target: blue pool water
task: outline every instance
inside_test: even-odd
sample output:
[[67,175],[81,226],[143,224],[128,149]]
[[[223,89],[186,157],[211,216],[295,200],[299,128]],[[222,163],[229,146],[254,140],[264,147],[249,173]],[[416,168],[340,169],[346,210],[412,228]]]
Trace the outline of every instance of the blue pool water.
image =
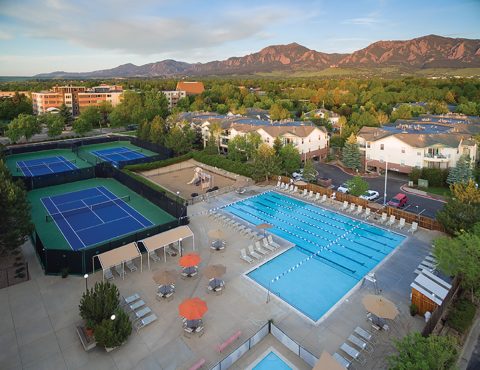
[[280,357],[273,352],[269,352],[257,365],[252,368],[252,370],[292,370],[292,368],[285,363]]
[[267,192],[262,194],[228,206],[225,210],[253,224],[268,223],[274,226],[268,231],[296,245],[292,248],[250,272],[249,277],[291,305],[314,321],[318,320],[369,272],[404,240],[404,236],[325,209],[275,192]]

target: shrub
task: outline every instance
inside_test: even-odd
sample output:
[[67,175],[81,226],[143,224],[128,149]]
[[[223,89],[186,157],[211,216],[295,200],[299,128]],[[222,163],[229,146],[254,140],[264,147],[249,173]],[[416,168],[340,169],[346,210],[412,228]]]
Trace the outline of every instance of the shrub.
[[192,158],[194,153],[188,153],[183,155],[163,160],[146,163],[137,164],[125,166],[124,169],[137,172],[150,170],[153,169],[165,167],[174,164],[182,162]]
[[130,335],[132,331],[132,324],[129,317],[123,310],[119,308],[115,312],[115,319],[111,320],[110,316],[95,327],[95,339],[99,345],[101,345],[107,348],[111,348],[119,346],[123,344],[127,339]]
[[476,306],[472,303],[466,299],[458,299],[454,304],[451,310],[448,315],[447,320],[448,325],[452,328],[456,330],[460,333],[465,333],[472,323],[476,310]]
[[415,304],[411,304],[410,307],[409,306],[411,316],[415,316],[418,312],[418,308]]
[[119,305],[119,292],[116,286],[108,282],[97,282],[94,287],[86,291],[82,296],[79,307],[81,318],[87,321],[89,327],[95,327],[100,324],[105,320],[110,320],[111,315],[115,312]]
[[207,154],[203,152],[193,152],[193,158],[198,161],[205,164],[223,169],[230,172],[236,173],[240,175],[248,177],[252,177],[253,172],[253,168],[251,164],[247,163],[243,163],[230,160],[221,155],[215,154],[216,155]]

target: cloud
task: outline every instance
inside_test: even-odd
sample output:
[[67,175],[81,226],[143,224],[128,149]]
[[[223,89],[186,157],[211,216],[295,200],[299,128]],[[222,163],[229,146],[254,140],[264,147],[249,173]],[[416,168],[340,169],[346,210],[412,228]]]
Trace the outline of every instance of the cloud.
[[346,19],[342,21],[342,24],[347,24],[365,26],[373,26],[379,24],[385,23],[385,20],[380,17],[382,16],[378,13],[372,13],[368,15],[363,17],[359,17]]
[[12,34],[5,31],[0,30],[0,40],[9,40],[13,38],[13,35]]
[[110,0],[97,0],[93,8],[91,3],[69,2],[65,0],[49,0],[44,3],[34,0],[8,3],[0,10],[1,14],[20,24],[25,35],[31,38],[52,39],[64,40],[70,43],[90,48],[142,55],[148,55],[183,52],[193,49],[211,48],[234,41],[268,37],[270,24],[280,25],[282,21],[289,22],[296,16],[301,14],[293,8],[286,6],[261,6],[230,8],[195,14],[194,9],[189,13],[170,15],[162,11],[164,3],[151,1],[137,2],[121,0],[117,2]]

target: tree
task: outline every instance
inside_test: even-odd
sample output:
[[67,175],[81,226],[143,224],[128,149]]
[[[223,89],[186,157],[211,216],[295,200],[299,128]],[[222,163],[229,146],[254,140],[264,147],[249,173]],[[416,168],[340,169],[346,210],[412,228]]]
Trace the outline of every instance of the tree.
[[423,337],[419,332],[409,334],[402,339],[395,342],[395,346],[399,354],[388,357],[389,367],[390,370],[429,370],[433,369],[440,370],[445,370],[454,369],[458,351],[455,337],[431,335],[427,337]]
[[151,126],[149,122],[147,120],[143,120],[139,125],[137,129],[137,136],[139,139],[146,140],[146,141],[150,140],[150,130]]
[[49,137],[54,137],[62,134],[64,127],[64,121],[63,117],[58,114],[47,114],[49,113],[41,115],[43,122],[46,126],[48,131],[47,133]]
[[10,122],[6,132],[6,136],[13,142],[18,141],[23,135],[27,141],[34,135],[41,132],[41,125],[35,116],[21,113],[17,117]]
[[478,105],[474,102],[468,101],[468,102],[460,104],[457,106],[455,111],[458,113],[462,113],[466,115],[469,115],[474,116],[479,114],[480,112],[480,105]]
[[221,152],[220,151],[220,137],[222,130],[221,124],[217,121],[215,121],[210,124],[209,129],[210,134],[214,141],[217,147],[217,153]]
[[278,157],[279,157],[280,168],[282,172],[288,175],[299,169],[301,162],[301,157],[299,151],[293,144],[289,143],[281,147]]
[[303,178],[308,182],[314,182],[316,181],[316,177],[318,173],[315,168],[312,160],[309,159],[305,161],[303,171]]
[[346,182],[346,183],[348,187],[349,191],[350,194],[358,197],[359,196],[363,194],[368,190],[369,186],[368,182],[367,182],[360,176],[355,176]]
[[360,158],[361,156],[360,151],[358,147],[356,136],[352,133],[345,143],[342,154],[343,154],[342,163],[348,168],[359,170],[361,167],[361,162]]
[[131,334],[132,330],[132,324],[129,317],[124,310],[119,308],[114,312],[115,318],[113,321],[111,318],[105,319],[95,327],[95,339],[98,344],[107,348],[113,348],[122,345],[128,338]]
[[87,323],[88,327],[93,328],[104,320],[110,320],[111,316],[119,306],[119,299],[120,295],[117,286],[108,282],[98,282],[91,288],[82,294],[79,307],[80,315]]
[[280,151],[283,146],[283,143],[280,137],[278,136],[277,136],[274,141],[273,144],[273,149],[274,149],[277,156],[280,154]]
[[75,132],[80,135],[83,135],[89,132],[93,129],[91,122],[82,117],[78,117],[73,123],[72,127]]
[[30,204],[27,198],[27,193],[20,182],[14,182],[7,167],[2,159],[0,159],[0,194],[2,195],[0,198],[0,255],[4,255],[8,252],[14,251],[26,241],[29,234],[33,231],[33,227],[30,216]]
[[155,117],[159,116],[164,119],[167,117],[169,112],[168,107],[168,101],[165,95],[160,91],[155,89],[150,91],[145,92],[143,99],[143,104],[144,118],[150,121]]
[[168,133],[165,138],[165,146],[175,152],[175,154],[179,155],[187,153],[192,150],[193,144],[195,137],[195,132],[190,128],[189,124],[184,124],[181,126],[177,125],[170,129]]
[[460,283],[465,289],[471,292],[472,302],[475,296],[480,296],[480,269],[477,262],[480,261],[480,223],[476,223],[469,232],[465,231],[461,232],[454,238],[444,237],[439,238],[434,241],[434,254],[438,263],[438,267],[441,271],[449,276],[457,276],[461,278]]
[[473,178],[472,167],[470,161],[469,155],[462,155],[458,160],[456,166],[450,169],[447,179],[447,184],[462,183],[466,184]]
[[340,135],[342,135],[342,132],[344,127],[347,123],[347,118],[345,116],[341,116],[338,121],[337,123],[337,127],[338,125]]
[[80,114],[79,118],[80,118],[87,123],[85,124],[93,128],[99,126],[102,119],[102,117],[97,106],[88,106],[83,109]]
[[280,104],[276,103],[275,103],[270,107],[269,111],[270,119],[274,121],[276,121],[291,118],[291,115],[289,110],[285,108]]
[[6,97],[0,98],[0,121],[4,120],[9,121],[15,118],[20,114],[33,114],[32,102],[26,95],[16,92],[14,96],[10,97]]
[[70,108],[68,107],[63,103],[59,108],[59,110],[58,115],[62,117],[65,126],[71,123],[73,118],[72,119],[72,114]]
[[101,121],[101,127],[103,126],[107,126],[108,122],[109,114],[113,111],[113,107],[111,103],[108,101],[102,101],[98,106],[97,108],[101,118],[100,123]]
[[439,221],[448,233],[453,235],[463,230],[469,230],[476,222],[480,222],[480,204],[466,204],[456,199],[450,199],[438,213],[437,211],[436,218]]
[[253,169],[254,175],[256,179],[260,179],[264,178],[267,182],[269,177],[275,175],[279,174],[279,169],[278,160],[276,156],[273,148],[266,144],[261,144],[258,149],[253,159]]
[[467,183],[456,183],[451,185],[450,188],[453,198],[464,204],[480,204],[480,190],[471,178]]
[[392,112],[391,117],[391,121],[394,122],[398,119],[411,119],[412,117],[412,108],[410,104],[402,104]]
[[235,161],[242,162],[247,160],[246,154],[244,149],[246,146],[246,140],[245,136],[241,135],[238,135],[228,141],[228,150],[227,157],[232,160]]
[[427,110],[432,114],[445,114],[449,112],[449,111],[448,107],[446,103],[442,101],[441,101],[434,100],[427,103]]
[[157,144],[162,145],[165,143],[165,139],[168,132],[168,128],[164,119],[159,116],[155,116],[151,122],[150,124],[149,137],[147,137],[152,143],[156,143]]

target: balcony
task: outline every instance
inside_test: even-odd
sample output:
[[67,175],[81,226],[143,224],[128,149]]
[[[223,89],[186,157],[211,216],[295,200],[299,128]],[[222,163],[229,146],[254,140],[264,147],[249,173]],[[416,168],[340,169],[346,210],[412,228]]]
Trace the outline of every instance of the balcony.
[[451,159],[448,158],[444,155],[440,153],[432,154],[434,153],[424,153],[424,160],[430,162],[447,162]]

